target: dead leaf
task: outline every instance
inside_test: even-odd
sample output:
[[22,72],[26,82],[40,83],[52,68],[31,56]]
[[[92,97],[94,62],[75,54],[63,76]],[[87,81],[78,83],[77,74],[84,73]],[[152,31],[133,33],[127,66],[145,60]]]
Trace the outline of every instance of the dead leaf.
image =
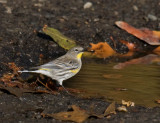
[[134,102],[122,100],[122,105],[126,105],[127,107],[131,106],[135,106],[135,103]]
[[10,69],[12,69],[14,74],[18,74],[18,71],[22,70],[21,69],[21,67],[17,67],[15,63],[13,62],[9,62],[11,63],[8,63]]
[[43,27],[43,32],[51,37],[57,44],[63,48],[68,50],[71,49],[71,48],[76,46],[76,41],[73,40],[65,36],[60,32],[57,30],[53,28],[51,28],[46,25]]
[[36,92],[31,90],[20,88],[14,87],[10,87],[0,84],[0,89],[5,90],[14,95],[18,97],[21,97],[23,93],[28,92],[26,93],[31,92],[33,92],[31,93]]
[[135,36],[140,39],[146,42],[151,45],[160,45],[160,32],[158,31],[153,31],[146,28],[138,29],[132,26],[125,22],[121,21],[116,21],[115,24],[120,28]]
[[104,116],[107,116],[111,114],[116,114],[115,107],[115,102],[114,102],[110,104],[107,108],[104,113]]
[[90,43],[91,47],[90,49],[89,47],[89,51],[93,51],[94,53],[92,54],[99,58],[106,58],[114,55],[117,53],[109,46],[110,45],[105,42],[100,42],[96,44]]
[[160,57],[157,55],[153,54],[149,54],[149,55],[139,58],[135,59],[133,59],[129,61],[122,63],[120,63],[114,66],[113,68],[116,69],[122,69],[127,66],[134,64],[149,64],[157,62],[160,62]]
[[51,117],[59,120],[68,121],[73,121],[79,123],[81,123],[88,119],[90,117],[102,118],[106,117],[109,118],[111,117],[110,114],[116,114],[115,107],[115,102],[114,102],[110,104],[105,111],[104,114],[98,115],[92,112],[87,111],[79,108],[78,106],[74,105],[71,106],[73,110],[74,111],[62,112],[50,114],[41,113],[42,116],[45,117]]
[[9,73],[5,74],[3,74],[3,75],[0,79],[1,82],[7,83],[11,82],[12,78],[16,75]]
[[59,120],[67,121],[71,121],[75,122],[80,123],[84,122],[90,115],[84,110],[81,109],[75,105],[72,105],[72,107],[73,111],[66,112],[62,112],[51,114],[46,114],[42,113],[42,116],[45,117],[52,117]]
[[127,112],[127,108],[124,106],[120,106],[122,107],[118,107],[117,110],[121,112],[124,111],[122,112]]

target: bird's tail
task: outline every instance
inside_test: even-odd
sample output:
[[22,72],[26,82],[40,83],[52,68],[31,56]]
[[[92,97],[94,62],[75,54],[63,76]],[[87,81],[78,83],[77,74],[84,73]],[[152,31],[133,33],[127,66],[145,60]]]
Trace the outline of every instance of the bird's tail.
[[34,71],[22,70],[24,71],[17,71],[21,73],[26,72],[36,72]]

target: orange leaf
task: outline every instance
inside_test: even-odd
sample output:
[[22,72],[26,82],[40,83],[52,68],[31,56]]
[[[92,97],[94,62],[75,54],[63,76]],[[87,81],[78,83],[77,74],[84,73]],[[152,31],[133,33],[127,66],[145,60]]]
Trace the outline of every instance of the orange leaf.
[[153,31],[146,28],[140,29],[138,29],[132,26],[125,22],[121,21],[118,21],[114,23],[120,28],[123,29],[129,33],[146,42],[151,45],[160,45],[160,32],[156,31]]
[[90,43],[91,47],[89,50],[90,51],[94,51],[93,55],[94,55],[99,58],[106,58],[114,55],[117,53],[105,42],[100,42],[96,44]]

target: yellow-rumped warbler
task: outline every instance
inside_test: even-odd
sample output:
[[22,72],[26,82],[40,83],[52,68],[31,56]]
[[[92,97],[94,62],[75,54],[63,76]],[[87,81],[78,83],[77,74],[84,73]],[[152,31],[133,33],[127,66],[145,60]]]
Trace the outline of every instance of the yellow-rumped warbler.
[[63,88],[63,80],[66,80],[77,74],[80,70],[82,65],[81,58],[84,49],[82,47],[78,46],[71,48],[65,55],[64,55],[50,62],[37,67],[32,68],[35,70],[27,71],[29,70],[19,71],[17,72],[26,72],[39,73],[47,76],[53,79],[54,80],[56,80]]

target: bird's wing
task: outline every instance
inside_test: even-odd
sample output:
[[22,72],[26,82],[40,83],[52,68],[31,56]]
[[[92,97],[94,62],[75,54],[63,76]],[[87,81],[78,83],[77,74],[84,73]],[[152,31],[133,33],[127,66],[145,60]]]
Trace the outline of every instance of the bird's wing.
[[75,60],[71,60],[63,57],[59,57],[59,58],[55,60],[42,65],[34,68],[35,69],[56,69],[59,70],[57,69],[70,70],[77,69],[78,68],[78,64]]

